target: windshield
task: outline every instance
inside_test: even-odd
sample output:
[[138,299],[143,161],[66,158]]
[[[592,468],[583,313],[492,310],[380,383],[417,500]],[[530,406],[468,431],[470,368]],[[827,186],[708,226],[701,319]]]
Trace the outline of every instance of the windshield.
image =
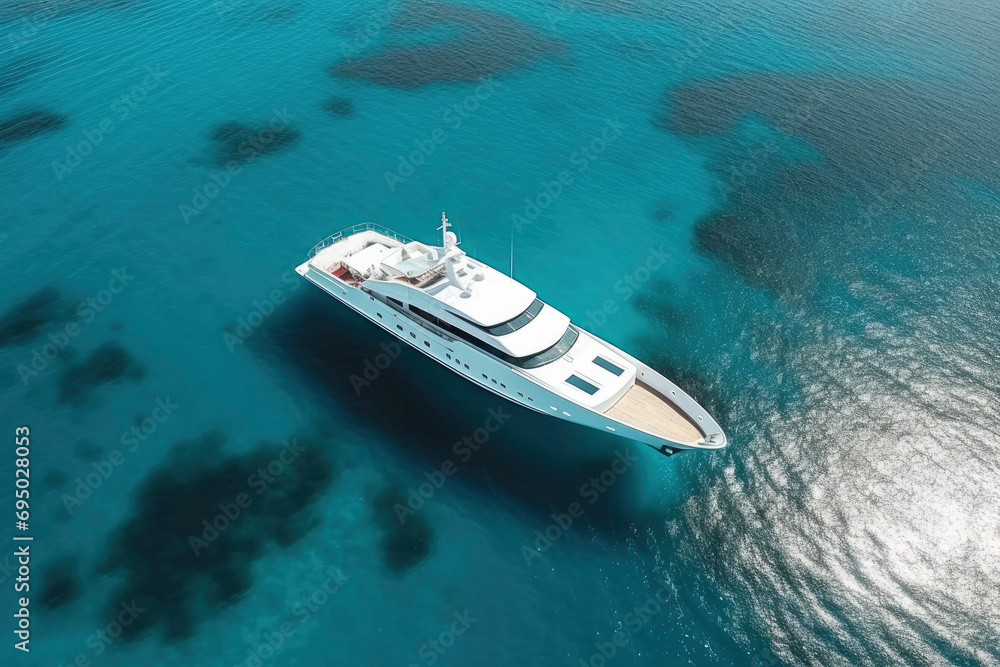
[[579,332],[574,326],[570,325],[565,333],[556,344],[537,354],[528,357],[516,358],[508,358],[508,360],[520,367],[529,369],[538,367],[552,362],[563,356],[575,343],[579,336]]
[[544,306],[543,302],[536,298],[528,308],[522,313],[516,317],[506,322],[496,325],[488,327],[479,327],[494,336],[500,336],[508,334],[521,328],[528,324],[541,311]]

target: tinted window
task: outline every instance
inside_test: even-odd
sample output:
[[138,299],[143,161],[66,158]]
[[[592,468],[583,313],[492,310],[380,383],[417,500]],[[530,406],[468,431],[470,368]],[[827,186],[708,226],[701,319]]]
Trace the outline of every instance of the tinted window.
[[620,376],[624,371],[624,370],[601,356],[597,356],[593,361],[594,364],[616,375]]
[[567,383],[591,395],[595,394],[600,388],[575,374],[566,379]]
[[491,355],[512,364],[528,369],[538,367],[556,360],[568,351],[576,341],[579,335],[578,330],[571,325],[557,343],[545,350],[532,356],[517,358],[504,354],[491,345],[487,344],[455,326],[436,317],[417,307],[410,305],[410,311],[431,323]]
[[536,298],[528,308],[528,309],[513,319],[501,324],[489,327],[479,327],[494,336],[500,336],[508,334],[521,328],[528,324],[541,311],[544,306],[543,302]]

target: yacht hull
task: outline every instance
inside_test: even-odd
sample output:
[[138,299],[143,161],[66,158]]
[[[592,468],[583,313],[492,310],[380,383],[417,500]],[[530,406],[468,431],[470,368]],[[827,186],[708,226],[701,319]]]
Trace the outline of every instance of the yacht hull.
[[687,449],[719,449],[727,445],[721,429],[704,409],[678,387],[645,364],[603,341],[599,341],[635,364],[637,371],[636,380],[641,382],[653,393],[667,401],[690,422],[698,436],[696,440],[681,442],[643,429],[641,425],[614,418],[573,402],[543,386],[522,369],[507,363],[432,325],[375,297],[361,286],[352,285],[326,273],[307,261],[295,269],[301,276],[399,340],[429,357],[471,382],[507,400],[534,411],[643,443],[668,456]]

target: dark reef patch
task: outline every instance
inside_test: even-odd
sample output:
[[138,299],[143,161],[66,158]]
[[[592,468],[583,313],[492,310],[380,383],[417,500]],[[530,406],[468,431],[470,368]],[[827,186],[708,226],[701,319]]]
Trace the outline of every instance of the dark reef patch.
[[59,403],[84,404],[91,398],[93,391],[105,385],[126,380],[139,381],[145,377],[148,371],[144,364],[136,359],[119,343],[111,341],[103,344],[93,351],[90,356],[81,362],[70,365],[63,372],[59,379],[59,392],[58,399]]
[[[699,221],[695,241],[700,252],[726,260],[749,282],[786,295],[801,294],[820,272],[836,271],[838,267],[822,258],[838,255],[838,249],[861,238],[880,238],[872,229],[880,217],[935,206],[931,193],[942,181],[959,177],[1000,189],[1000,173],[995,166],[995,157],[1000,151],[1000,111],[984,91],[955,85],[820,74],[767,73],[689,83],[671,91],[657,125],[671,132],[705,138],[727,133],[724,149],[714,165],[725,202],[722,210]],[[784,139],[746,139],[742,121],[752,118],[762,119]],[[816,154],[805,161],[780,154],[781,143],[806,145]],[[844,215],[843,202],[853,202],[857,215]]]
[[432,528],[420,512],[413,513],[408,506],[405,492],[395,486],[385,486],[376,496],[373,505],[375,521],[384,533],[380,543],[382,551],[382,563],[391,574],[404,574],[424,561],[431,555],[434,545],[434,536]]
[[213,160],[216,165],[222,167],[234,162],[237,166],[247,164],[260,156],[271,155],[288,148],[297,142],[301,136],[299,132],[286,123],[272,122],[266,125],[253,126],[234,121],[219,125],[212,131],[211,138],[215,145]]
[[669,202],[662,201],[656,204],[653,209],[653,216],[656,221],[660,223],[668,223],[674,220],[676,216],[676,212]]
[[31,110],[8,117],[0,121],[0,147],[12,145],[40,135],[58,130],[69,123],[67,117],[54,112],[42,110]]
[[197,438],[175,443],[164,463],[143,481],[136,495],[132,516],[117,529],[110,541],[102,572],[123,574],[125,583],[108,598],[109,614],[124,600],[134,600],[145,610],[122,636],[128,642],[158,627],[167,641],[179,641],[194,634],[201,620],[213,616],[219,609],[236,602],[252,585],[252,564],[272,542],[283,548],[302,538],[317,522],[311,506],[340,472],[332,457],[329,437],[316,435],[300,435],[281,444],[262,442],[248,452],[226,456],[222,451],[227,438],[216,431]]
[[66,296],[55,287],[47,286],[31,294],[7,310],[0,319],[0,348],[12,345],[22,345],[37,339],[51,326],[68,320],[73,314],[73,308]]
[[57,470],[53,470],[48,472],[43,476],[42,481],[45,486],[51,489],[59,488],[66,484],[69,479],[67,475]]
[[390,31],[437,29],[443,27],[458,27],[458,35],[446,40],[415,45],[390,47],[378,53],[339,63],[333,67],[333,73],[338,77],[362,79],[386,86],[401,88],[415,88],[435,82],[475,82],[490,76],[523,68],[535,60],[561,49],[559,42],[542,34],[509,14],[471,6],[432,1],[408,3],[394,14],[389,25]]
[[77,562],[69,557],[49,564],[42,570],[41,577],[42,586],[39,595],[39,602],[43,610],[50,611],[67,605],[79,597],[81,593],[81,587],[77,575]]
[[81,441],[75,446],[74,451],[75,456],[80,460],[87,462],[91,462],[99,457],[103,454],[104,449],[100,446],[88,441]]
[[995,167],[986,161],[1000,146],[1000,138],[995,131],[1000,113],[981,91],[945,85],[932,86],[908,81],[815,74],[792,75],[773,73],[731,77],[716,81],[689,83],[671,92],[664,113],[656,120],[661,127],[683,134],[700,136],[730,131],[738,119],[755,113],[783,133],[803,139],[822,154],[823,178],[845,180],[852,186],[885,187],[904,175],[908,181],[921,180],[941,170],[955,171],[988,183],[1000,184]]
[[329,99],[323,103],[323,109],[334,116],[345,117],[353,116],[356,110],[352,101],[347,98],[336,96]]

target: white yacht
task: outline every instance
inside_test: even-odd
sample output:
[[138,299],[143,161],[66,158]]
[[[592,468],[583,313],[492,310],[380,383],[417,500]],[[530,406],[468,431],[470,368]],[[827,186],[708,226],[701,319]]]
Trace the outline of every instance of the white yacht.
[[461,251],[446,217],[442,213],[442,246],[413,241],[373,223],[352,226],[317,243],[297,273],[396,337],[470,381],[526,408],[647,444],[668,456],[687,449],[719,449],[727,445],[725,434],[710,414],[675,384],[635,358],[571,323],[570,318],[542,300],[529,288]]

